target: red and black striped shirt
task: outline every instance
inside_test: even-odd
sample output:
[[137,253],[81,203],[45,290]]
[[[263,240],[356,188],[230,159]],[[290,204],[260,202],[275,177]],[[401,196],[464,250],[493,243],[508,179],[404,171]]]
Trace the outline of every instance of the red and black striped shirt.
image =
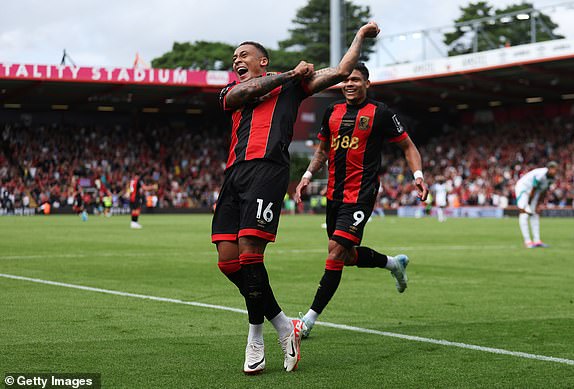
[[318,135],[318,139],[330,143],[328,164],[329,172],[328,184],[326,196],[330,200],[341,201],[345,203],[364,203],[369,204],[374,201],[379,187],[378,176],[381,160],[381,152],[384,139],[389,142],[398,142],[409,137],[396,115],[384,104],[371,99],[366,99],[363,103],[356,105],[349,105],[344,102],[337,102],[329,106],[324,116],[321,130]]
[[230,148],[226,169],[239,162],[257,159],[265,159],[288,165],[290,160],[288,150],[293,134],[293,127],[296,120],[299,106],[302,101],[310,95],[303,82],[299,80],[292,80],[250,103],[236,110],[232,110],[226,107],[226,94],[237,84],[234,82],[226,86],[220,93],[220,103],[224,111],[230,115],[232,127]]
[[129,187],[130,193],[130,202],[136,202],[136,201],[140,196],[141,187],[142,185],[141,180],[139,176],[134,176],[130,181]]

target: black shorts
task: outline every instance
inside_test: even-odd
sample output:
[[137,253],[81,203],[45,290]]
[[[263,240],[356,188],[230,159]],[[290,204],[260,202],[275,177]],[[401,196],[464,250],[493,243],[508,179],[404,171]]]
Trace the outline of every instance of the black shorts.
[[136,196],[135,200],[134,201],[130,201],[130,210],[134,210],[139,209],[142,207],[143,202],[143,198],[140,196]]
[[212,223],[212,242],[216,243],[220,241],[234,241],[243,236],[255,236],[270,241],[274,241],[276,236],[282,204],[289,182],[289,167],[265,160],[254,160],[239,163],[226,171],[224,181],[218,198]]
[[362,238],[365,225],[370,217],[374,207],[374,201],[370,204],[349,204],[338,201],[328,200],[327,204],[326,215],[327,232],[329,239],[334,240],[348,249],[354,246],[360,245]]

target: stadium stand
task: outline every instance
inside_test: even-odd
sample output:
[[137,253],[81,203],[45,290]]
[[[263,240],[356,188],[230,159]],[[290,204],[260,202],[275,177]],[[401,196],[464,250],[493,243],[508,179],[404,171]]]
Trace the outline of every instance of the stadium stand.
[[[54,211],[70,209],[73,196],[72,177],[77,176],[84,188],[88,204],[96,202],[98,181],[111,188],[116,208],[120,210],[126,206],[126,188],[132,170],[145,171],[158,189],[151,194],[149,206],[175,210],[210,210],[217,196],[226,160],[229,134],[217,102],[218,91],[234,77],[231,73],[183,70],[79,68],[0,63],[0,208],[6,210],[17,208],[35,208],[48,201]],[[524,172],[553,160],[560,162],[560,173],[547,198],[548,207],[572,207],[574,196],[574,41],[557,40],[412,64],[400,64],[373,70],[371,97],[386,103],[400,115],[423,155],[426,177],[430,184],[438,175],[447,178],[450,206],[483,205],[504,208],[515,204],[513,185]],[[389,147],[383,152],[381,206],[392,209],[417,203],[407,167],[395,148]],[[294,133],[293,152],[312,152],[306,141],[316,133],[325,107],[341,95],[336,91],[330,91],[302,103]]]
[[[122,207],[127,204],[126,191],[131,172],[138,169],[149,173],[148,180],[158,184],[157,206],[161,208],[210,208],[216,200],[225,165],[228,141],[224,129],[205,125],[194,129],[164,126],[148,127],[136,130],[115,126],[72,127],[54,124],[50,125],[28,126],[23,123],[4,123],[0,156],[0,191],[3,208],[18,207],[36,207],[48,201],[55,209],[71,207],[73,198],[72,176],[78,176],[88,195],[88,203],[96,201],[96,180],[105,184],[113,193],[115,207]],[[451,204],[491,206],[514,205],[514,185],[522,173],[556,159],[561,165],[561,174],[547,198],[548,205],[554,207],[572,206],[574,196],[572,156],[574,152],[574,124],[571,115],[547,117],[541,116],[525,117],[519,120],[485,123],[467,123],[459,127],[445,126],[441,134],[420,145],[421,152],[424,157],[427,177],[445,176],[451,195]],[[390,147],[385,150],[381,177],[382,191],[381,202],[387,208],[417,204],[416,192],[412,186],[408,167],[395,148]]]
[[[420,150],[425,160],[426,172],[431,184],[437,176],[445,177],[450,194],[449,205],[475,205],[504,207],[515,204],[514,185],[522,174],[537,167],[542,167],[552,159],[560,163],[560,175],[547,196],[547,207],[572,207],[574,196],[574,169],[572,157],[574,153],[574,122],[571,115],[553,118],[533,117],[517,121],[502,123],[464,125],[459,128],[447,126],[443,135],[431,139],[428,143],[421,145]],[[381,200],[386,207],[395,208],[401,205],[416,205],[416,191],[412,188],[405,161],[400,158],[386,158],[389,163],[382,176],[381,183],[384,189]],[[394,156],[398,156],[397,152],[389,149],[386,151]]]
[[148,172],[147,180],[158,184],[157,197],[157,206],[163,208],[207,208],[213,204],[219,184],[222,178],[226,155],[224,136],[214,136],[212,128],[197,128],[193,129],[161,127],[130,131],[119,126],[109,127],[74,128],[56,125],[28,126],[21,123],[10,123],[3,126],[3,145],[0,155],[0,191],[3,208],[34,207],[49,201],[54,208],[71,207],[74,194],[71,177],[76,176],[87,194],[88,204],[93,203],[97,198],[96,183],[98,179],[112,191],[115,207],[122,207],[128,203],[126,190],[132,171]]

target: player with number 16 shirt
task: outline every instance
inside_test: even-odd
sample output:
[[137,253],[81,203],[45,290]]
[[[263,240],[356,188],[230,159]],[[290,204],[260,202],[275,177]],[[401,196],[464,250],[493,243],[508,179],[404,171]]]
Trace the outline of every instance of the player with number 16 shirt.
[[304,326],[300,320],[290,320],[281,309],[274,296],[264,262],[264,253],[267,244],[275,240],[283,198],[287,189],[289,177],[289,147],[299,106],[305,98],[343,80],[351,73],[359,58],[363,40],[377,36],[380,28],[372,21],[360,28],[347,52],[336,67],[315,70],[313,65],[302,61],[292,70],[279,74],[266,72],[270,59],[266,49],[258,43],[250,41],[244,42],[237,47],[232,58],[234,70],[239,79],[222,90],[220,100],[222,110],[229,117],[231,126],[231,142],[224,180],[216,206],[212,224],[212,242],[217,245],[218,266],[228,279],[236,285],[245,300],[248,313],[249,326],[243,371],[247,374],[259,374],[265,370],[266,360],[263,333],[263,319],[269,320],[277,332],[284,356],[283,367],[288,372],[296,369],[300,359],[300,336]]

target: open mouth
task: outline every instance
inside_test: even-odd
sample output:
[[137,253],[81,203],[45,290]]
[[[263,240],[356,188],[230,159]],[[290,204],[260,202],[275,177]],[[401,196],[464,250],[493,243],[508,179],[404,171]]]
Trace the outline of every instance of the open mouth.
[[241,66],[236,69],[237,73],[240,77],[244,75],[248,72],[248,69],[245,67]]

